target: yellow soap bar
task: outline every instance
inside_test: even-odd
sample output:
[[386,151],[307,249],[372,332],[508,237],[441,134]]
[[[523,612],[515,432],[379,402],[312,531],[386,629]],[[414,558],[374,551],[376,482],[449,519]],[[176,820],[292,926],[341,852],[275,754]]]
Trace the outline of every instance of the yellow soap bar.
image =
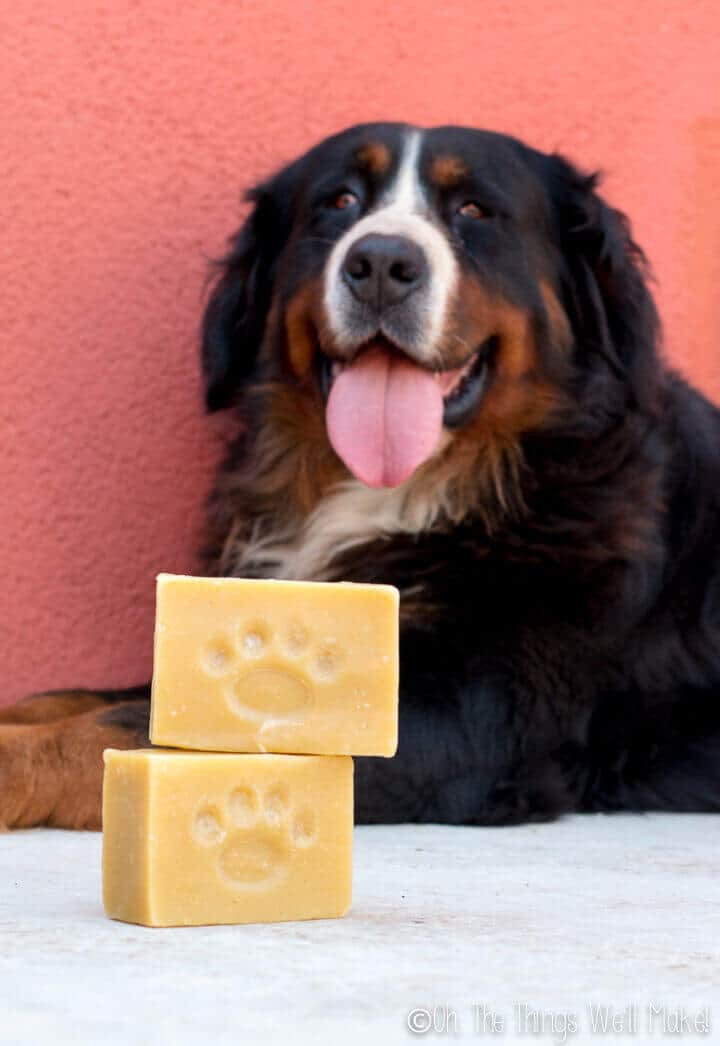
[[261,922],[340,917],[347,912],[351,902],[353,803],[353,764],[349,757],[210,754],[157,750],[122,751],[105,750],[103,809],[103,889],[105,909],[110,918],[152,926]]
[[398,731],[398,592],[392,586],[187,577],[163,574],[158,577],[150,736],[155,744],[200,750],[390,756],[396,752]]

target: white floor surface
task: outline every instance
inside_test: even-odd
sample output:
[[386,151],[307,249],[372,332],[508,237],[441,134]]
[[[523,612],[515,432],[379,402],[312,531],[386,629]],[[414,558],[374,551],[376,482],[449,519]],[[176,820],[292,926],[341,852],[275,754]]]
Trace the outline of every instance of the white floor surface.
[[[401,826],[357,828],[355,835],[354,903],[350,915],[339,921],[157,930],[106,920],[100,902],[100,835],[35,829],[0,836],[0,1044],[248,1044],[325,1044],[440,1042],[720,1042],[720,819],[709,816],[622,816],[574,817],[554,824],[500,829]],[[613,1012],[618,1025],[605,1035],[593,1030],[593,1020],[609,1019]]]

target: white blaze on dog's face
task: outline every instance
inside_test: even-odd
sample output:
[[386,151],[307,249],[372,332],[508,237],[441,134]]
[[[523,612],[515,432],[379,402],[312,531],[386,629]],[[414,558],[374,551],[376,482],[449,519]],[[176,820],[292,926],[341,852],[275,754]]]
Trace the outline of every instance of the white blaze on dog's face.
[[398,153],[395,174],[383,188],[376,204],[341,237],[330,254],[325,270],[323,299],[327,331],[331,337],[335,361],[327,410],[327,429],[334,448],[356,477],[369,486],[397,486],[436,451],[441,441],[443,403],[441,382],[431,374],[443,366],[439,350],[449,305],[455,294],[458,276],[456,261],[446,234],[433,220],[419,174],[423,132],[408,129]]
[[[441,368],[437,350],[444,327],[449,304],[456,289],[458,274],[457,264],[445,232],[433,221],[420,177],[420,161],[423,133],[419,130],[409,130],[405,136],[395,176],[382,193],[376,206],[349,229],[334,246],[325,269],[323,299],[328,327],[339,357],[351,357],[361,343],[363,332],[373,336],[380,332],[396,343],[419,363],[431,368]],[[424,267],[422,285],[413,291],[413,310],[412,343],[405,344],[402,328],[389,307],[386,316],[379,315],[379,325],[374,316],[363,317],[344,274],[344,265],[354,246],[365,238],[373,236],[395,238],[401,249],[404,242],[420,250]]]

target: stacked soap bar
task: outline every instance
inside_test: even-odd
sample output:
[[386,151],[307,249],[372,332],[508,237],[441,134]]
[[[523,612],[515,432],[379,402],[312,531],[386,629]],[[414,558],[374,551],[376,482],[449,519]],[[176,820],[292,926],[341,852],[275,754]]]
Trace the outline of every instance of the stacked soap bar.
[[333,917],[344,915],[350,905],[353,807],[352,760],[346,757],[211,754],[162,750],[126,751],[109,750],[105,753],[104,828],[104,897],[107,913],[114,918],[155,926],[186,925]]
[[393,756],[397,745],[398,677],[398,592],[387,586],[159,576],[150,731],[152,743],[172,747],[105,754],[103,870],[105,910],[113,918],[159,926],[337,917],[350,906],[353,804],[351,755]]
[[154,744],[204,750],[336,755],[394,755],[397,746],[398,682],[398,592],[390,586],[180,577],[162,574],[158,580],[151,723],[150,732]]

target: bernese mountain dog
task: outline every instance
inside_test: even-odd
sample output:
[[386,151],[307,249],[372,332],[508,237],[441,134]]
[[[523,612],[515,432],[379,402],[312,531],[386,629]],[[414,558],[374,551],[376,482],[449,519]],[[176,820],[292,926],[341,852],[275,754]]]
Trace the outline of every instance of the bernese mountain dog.
[[[720,810],[720,416],[716,408],[664,365],[645,259],[624,217],[597,194],[597,178],[508,136],[473,129],[380,123],[355,127],[331,137],[251,191],[252,210],[219,267],[203,321],[202,356],[207,408],[236,411],[239,431],[220,469],[209,502],[204,572],[222,575],[392,583],[401,591],[400,745],[395,759],[357,759],[357,821],[502,824],[549,819],[568,811]],[[74,691],[36,696],[2,712],[0,732],[0,825],[99,826],[102,748],[147,745],[148,688],[108,693]]]

